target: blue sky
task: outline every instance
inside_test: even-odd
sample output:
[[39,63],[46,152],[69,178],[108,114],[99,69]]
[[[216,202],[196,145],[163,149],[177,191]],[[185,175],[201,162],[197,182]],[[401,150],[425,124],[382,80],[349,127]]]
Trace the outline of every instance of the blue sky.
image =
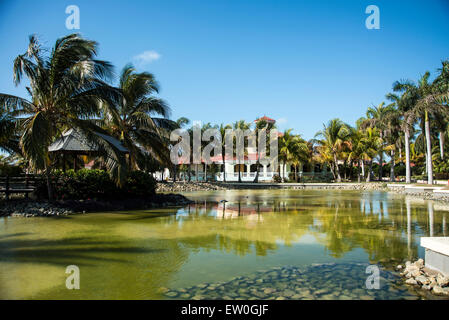
[[[26,50],[29,34],[37,33],[45,45],[51,48],[56,38],[74,32],[65,28],[66,6],[74,4],[80,8],[81,34],[100,43],[99,58],[113,62],[118,73],[127,62],[134,62],[140,71],[149,71],[155,74],[161,85],[161,97],[167,100],[173,110],[171,118],[186,117],[204,122],[227,123],[242,119],[250,121],[264,114],[278,120],[280,129],[292,128],[309,140],[331,118],[338,117],[351,124],[365,112],[368,106],[382,102],[395,80],[406,78],[416,79],[427,70],[435,73],[442,59],[449,59],[449,0],[413,1],[364,1],[348,0],[344,1],[220,0],[107,1],[103,0],[40,1],[0,0],[0,37],[3,43],[0,52],[0,92],[26,96],[24,86],[15,87],[12,81],[12,60]],[[380,30],[368,30],[365,26],[365,8],[372,3],[380,8]]]

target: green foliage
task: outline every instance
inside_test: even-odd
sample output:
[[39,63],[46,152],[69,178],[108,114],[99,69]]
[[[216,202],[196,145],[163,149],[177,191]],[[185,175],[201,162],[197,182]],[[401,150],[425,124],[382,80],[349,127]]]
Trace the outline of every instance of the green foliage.
[[[97,170],[83,169],[78,171],[70,170],[65,172],[61,171],[57,171],[52,174],[52,183],[54,190],[56,199],[63,200],[99,199],[103,200],[112,199],[140,198],[153,195],[155,193],[156,185],[155,179],[149,174],[139,171],[130,172],[123,187],[118,187],[113,181],[108,173],[102,170]],[[48,198],[46,182],[44,178],[37,184],[36,195],[40,198]]]
[[18,176],[24,173],[23,169],[21,166],[5,164],[6,163],[0,163],[0,176]]
[[[295,173],[294,172],[290,172],[288,176],[289,176],[289,181],[292,182],[296,182],[295,175]],[[297,175],[298,177],[298,174]]]
[[0,155],[0,176],[18,176],[24,173],[23,166],[18,162],[12,162],[9,157],[6,157],[2,155]]
[[435,173],[444,174],[444,173],[449,174],[449,162],[438,159],[433,163],[435,163],[435,167],[434,169]]
[[439,172],[434,174],[436,180],[449,180],[449,173],[445,172]]
[[301,177],[300,182],[305,183],[319,182],[323,182],[330,183],[331,182],[333,178],[332,173],[328,172],[323,172],[307,173],[305,171]]
[[273,178],[273,182],[277,183],[281,183],[282,182],[282,178],[278,175],[274,175]]
[[[3,123],[9,123],[10,127],[15,121],[18,143],[22,154],[34,169],[45,170],[51,170],[53,157],[47,148],[68,128],[73,128],[83,133],[88,141],[97,147],[97,153],[103,158],[105,165],[117,184],[122,184],[125,177],[127,168],[124,154],[118,150],[111,141],[98,133],[106,134],[106,131],[97,125],[97,117],[101,114],[100,105],[105,104],[113,104],[122,99],[120,90],[109,86],[106,82],[113,79],[113,67],[109,62],[96,59],[98,48],[98,43],[83,38],[78,34],[69,34],[57,40],[52,49],[43,48],[35,35],[30,36],[28,47],[24,54],[17,56],[14,61],[13,70],[14,81],[17,86],[22,80],[27,77],[29,100],[16,96],[0,93],[0,105],[4,106],[17,120],[2,117]],[[6,135],[11,137],[12,129],[6,130],[3,124],[0,133],[0,148],[11,149],[1,137],[10,132]]]
[[127,179],[124,188],[127,194],[131,197],[141,197],[150,196],[155,194],[156,188],[156,180],[150,175],[141,171],[134,171],[129,174]]

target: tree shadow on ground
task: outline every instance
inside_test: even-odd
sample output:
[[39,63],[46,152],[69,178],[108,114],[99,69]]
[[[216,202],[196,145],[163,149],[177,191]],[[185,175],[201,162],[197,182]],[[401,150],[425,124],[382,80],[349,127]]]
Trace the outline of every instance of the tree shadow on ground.
[[[96,264],[96,262],[111,262],[128,263],[127,254],[156,254],[167,251],[169,249],[153,248],[147,248],[135,246],[130,246],[124,241],[99,241],[92,238],[68,238],[56,240],[44,239],[35,240],[31,239],[10,239],[21,234],[14,235],[10,235],[8,239],[0,241],[0,262],[27,263],[62,265],[66,266],[75,263],[86,266]],[[110,255],[124,255],[121,257],[110,257]]]

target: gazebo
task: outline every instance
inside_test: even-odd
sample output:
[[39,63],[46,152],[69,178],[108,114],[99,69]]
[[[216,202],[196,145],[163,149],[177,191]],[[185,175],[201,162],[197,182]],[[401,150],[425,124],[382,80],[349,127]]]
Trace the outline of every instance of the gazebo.
[[[73,156],[74,162],[74,170],[76,170],[77,160],[77,156],[82,155],[86,156],[90,156],[95,155],[98,151],[98,146],[94,143],[89,141],[84,134],[72,128],[64,132],[61,137],[49,146],[49,152],[54,153],[62,154],[63,159],[63,170],[65,170],[66,165],[66,155]],[[125,154],[129,153],[128,149],[123,146],[120,141],[110,136],[101,133],[95,132],[95,134],[107,141],[121,152]]]

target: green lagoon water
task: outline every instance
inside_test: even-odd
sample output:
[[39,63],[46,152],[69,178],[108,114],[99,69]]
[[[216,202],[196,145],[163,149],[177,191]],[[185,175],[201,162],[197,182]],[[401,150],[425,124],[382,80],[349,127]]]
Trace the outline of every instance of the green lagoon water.
[[[199,285],[217,283],[213,288],[236,277],[255,277],[258,271],[285,268],[307,268],[314,264],[337,263],[335,267],[374,264],[388,268],[397,263],[423,256],[425,251],[418,245],[421,236],[448,236],[449,206],[382,192],[366,192],[311,190],[232,190],[224,191],[185,193],[197,203],[186,207],[127,212],[81,214],[54,218],[24,218],[14,217],[0,218],[0,299],[165,299],[165,289],[187,291]],[[68,290],[65,286],[66,277],[65,270],[68,265],[76,265],[80,268],[81,290]],[[339,286],[349,292],[365,285],[366,275],[362,267],[359,280],[341,281]],[[399,284],[393,296],[379,296],[386,298],[410,297],[414,293]],[[347,273],[343,267],[338,274],[342,277]],[[270,287],[270,280],[265,280],[264,288]],[[332,280],[338,286],[338,277]],[[224,199],[229,202],[220,203]]]

